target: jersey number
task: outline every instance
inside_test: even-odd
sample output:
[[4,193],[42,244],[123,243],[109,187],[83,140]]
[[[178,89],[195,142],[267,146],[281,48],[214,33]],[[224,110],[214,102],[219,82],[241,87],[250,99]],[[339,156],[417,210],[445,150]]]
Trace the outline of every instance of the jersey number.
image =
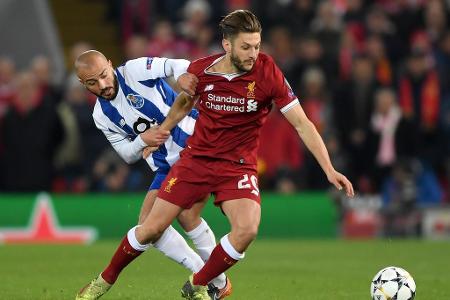
[[257,177],[255,175],[251,175],[249,181],[249,176],[246,174],[244,174],[242,179],[238,181],[238,189],[252,189],[251,193],[257,196],[259,195],[259,190],[257,181]]

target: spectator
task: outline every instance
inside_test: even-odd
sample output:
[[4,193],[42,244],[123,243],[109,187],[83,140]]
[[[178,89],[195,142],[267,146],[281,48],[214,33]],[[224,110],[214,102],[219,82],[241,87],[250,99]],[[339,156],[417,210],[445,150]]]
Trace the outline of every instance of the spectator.
[[349,157],[351,157],[350,166],[354,179],[358,179],[367,178],[371,168],[371,162],[367,159],[368,143],[368,138],[370,123],[370,118],[373,112],[374,104],[374,93],[377,87],[374,75],[373,62],[366,56],[358,56],[353,60],[352,77],[349,81],[343,83],[340,87],[333,102],[333,109],[339,136],[345,151],[349,153]]
[[173,28],[172,24],[166,20],[161,20],[155,24],[152,35],[150,39],[147,52],[149,56],[166,57],[170,58],[183,57],[189,52],[190,48],[188,43],[182,39],[177,39]]
[[368,157],[372,157],[371,153],[374,153],[373,157],[375,158],[374,165],[374,179],[376,187],[379,188],[383,179],[390,174],[391,169],[397,159],[397,153],[395,139],[397,128],[402,116],[401,111],[397,104],[396,94],[393,90],[387,88],[383,88],[376,91],[375,98],[375,108],[371,118],[371,129],[372,135],[370,143],[375,148],[366,154]]
[[2,172],[4,187],[6,191],[26,192],[27,191],[50,190],[54,174],[53,162],[55,150],[63,138],[62,126],[53,104],[48,98],[43,95],[35,77],[31,72],[23,72],[16,78],[17,93],[12,102],[13,107],[5,116],[0,136],[3,138],[4,150]]
[[368,37],[366,43],[367,51],[368,55],[374,63],[375,75],[377,82],[384,86],[389,86],[393,85],[394,76],[393,71],[392,65],[388,57],[383,41],[381,37],[377,35],[372,35]]
[[11,103],[13,97],[15,93],[14,81],[14,77],[16,73],[15,66],[14,62],[10,59],[5,57],[0,57],[0,124],[3,116],[6,112]]
[[[328,64],[336,65],[337,61],[337,55],[339,48],[340,32],[343,28],[342,23],[340,17],[330,1],[322,1],[318,7],[317,14],[316,18],[312,21],[311,26],[311,30],[316,36],[321,45],[324,50],[324,58]],[[333,68],[334,70],[338,67],[334,66]]]
[[124,50],[125,54],[125,59],[128,60],[134,59],[147,56],[148,48],[148,44],[149,42],[145,36],[141,35],[134,35],[129,38],[125,44]]
[[446,9],[446,5],[443,1],[437,0],[432,0],[427,2],[425,10],[425,24],[428,35],[433,42],[438,41],[443,35],[446,29],[447,23]]
[[314,1],[310,0],[292,0],[281,15],[283,16],[283,20],[290,30],[294,36],[294,37],[299,38],[304,32],[308,30],[312,21],[314,17]]
[[289,31],[286,27],[281,26],[277,26],[270,29],[268,34],[269,38],[270,49],[270,53],[276,62],[279,67],[287,74],[288,79],[290,80],[294,79],[288,74],[292,74],[295,63],[297,58],[295,54],[293,40],[291,35]]
[[435,175],[432,170],[424,168],[417,160],[402,160],[394,166],[391,176],[386,179],[382,190],[383,202],[384,232],[386,236],[416,236],[420,235],[420,208],[424,206],[437,205],[442,201],[442,192]]
[[59,102],[62,96],[60,88],[52,81],[51,74],[51,68],[50,61],[48,57],[42,56],[37,56],[32,60],[30,68],[34,75],[41,90],[41,93],[46,96],[55,104]]
[[426,55],[421,49],[413,49],[407,60],[406,72],[401,78],[399,84],[399,96],[401,109],[406,118],[410,119],[418,130],[416,134],[419,136],[419,157],[436,167],[442,157],[440,153],[440,139],[439,116],[441,97],[441,91],[439,79],[437,72],[430,65]]

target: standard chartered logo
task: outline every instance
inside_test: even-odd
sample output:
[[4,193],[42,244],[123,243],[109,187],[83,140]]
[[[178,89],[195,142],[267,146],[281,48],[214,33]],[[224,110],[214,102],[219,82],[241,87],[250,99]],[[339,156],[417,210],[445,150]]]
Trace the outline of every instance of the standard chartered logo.
[[247,112],[257,111],[257,102],[255,100],[251,99],[250,98],[247,102]]
[[208,93],[207,98],[205,102],[206,107],[210,109],[218,111],[239,112],[243,113],[246,112],[250,112],[257,111],[258,105],[257,101],[253,99],[238,98],[230,96],[221,96],[210,93]]

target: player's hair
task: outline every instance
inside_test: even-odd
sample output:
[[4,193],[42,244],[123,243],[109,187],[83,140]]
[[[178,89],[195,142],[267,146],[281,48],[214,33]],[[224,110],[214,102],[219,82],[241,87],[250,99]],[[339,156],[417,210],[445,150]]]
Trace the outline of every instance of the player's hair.
[[247,10],[235,10],[223,18],[219,24],[223,35],[223,38],[228,39],[232,39],[241,32],[250,33],[261,32],[262,28],[260,23],[257,17],[251,12]]

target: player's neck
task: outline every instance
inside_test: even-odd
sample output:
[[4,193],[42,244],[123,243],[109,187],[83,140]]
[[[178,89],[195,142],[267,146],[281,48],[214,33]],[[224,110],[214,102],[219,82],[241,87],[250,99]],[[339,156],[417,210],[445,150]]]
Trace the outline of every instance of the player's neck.
[[224,57],[211,67],[208,71],[217,73],[226,74],[231,74],[242,73],[242,71],[238,70],[235,66],[231,61],[230,57],[228,55],[224,55],[226,56]]

